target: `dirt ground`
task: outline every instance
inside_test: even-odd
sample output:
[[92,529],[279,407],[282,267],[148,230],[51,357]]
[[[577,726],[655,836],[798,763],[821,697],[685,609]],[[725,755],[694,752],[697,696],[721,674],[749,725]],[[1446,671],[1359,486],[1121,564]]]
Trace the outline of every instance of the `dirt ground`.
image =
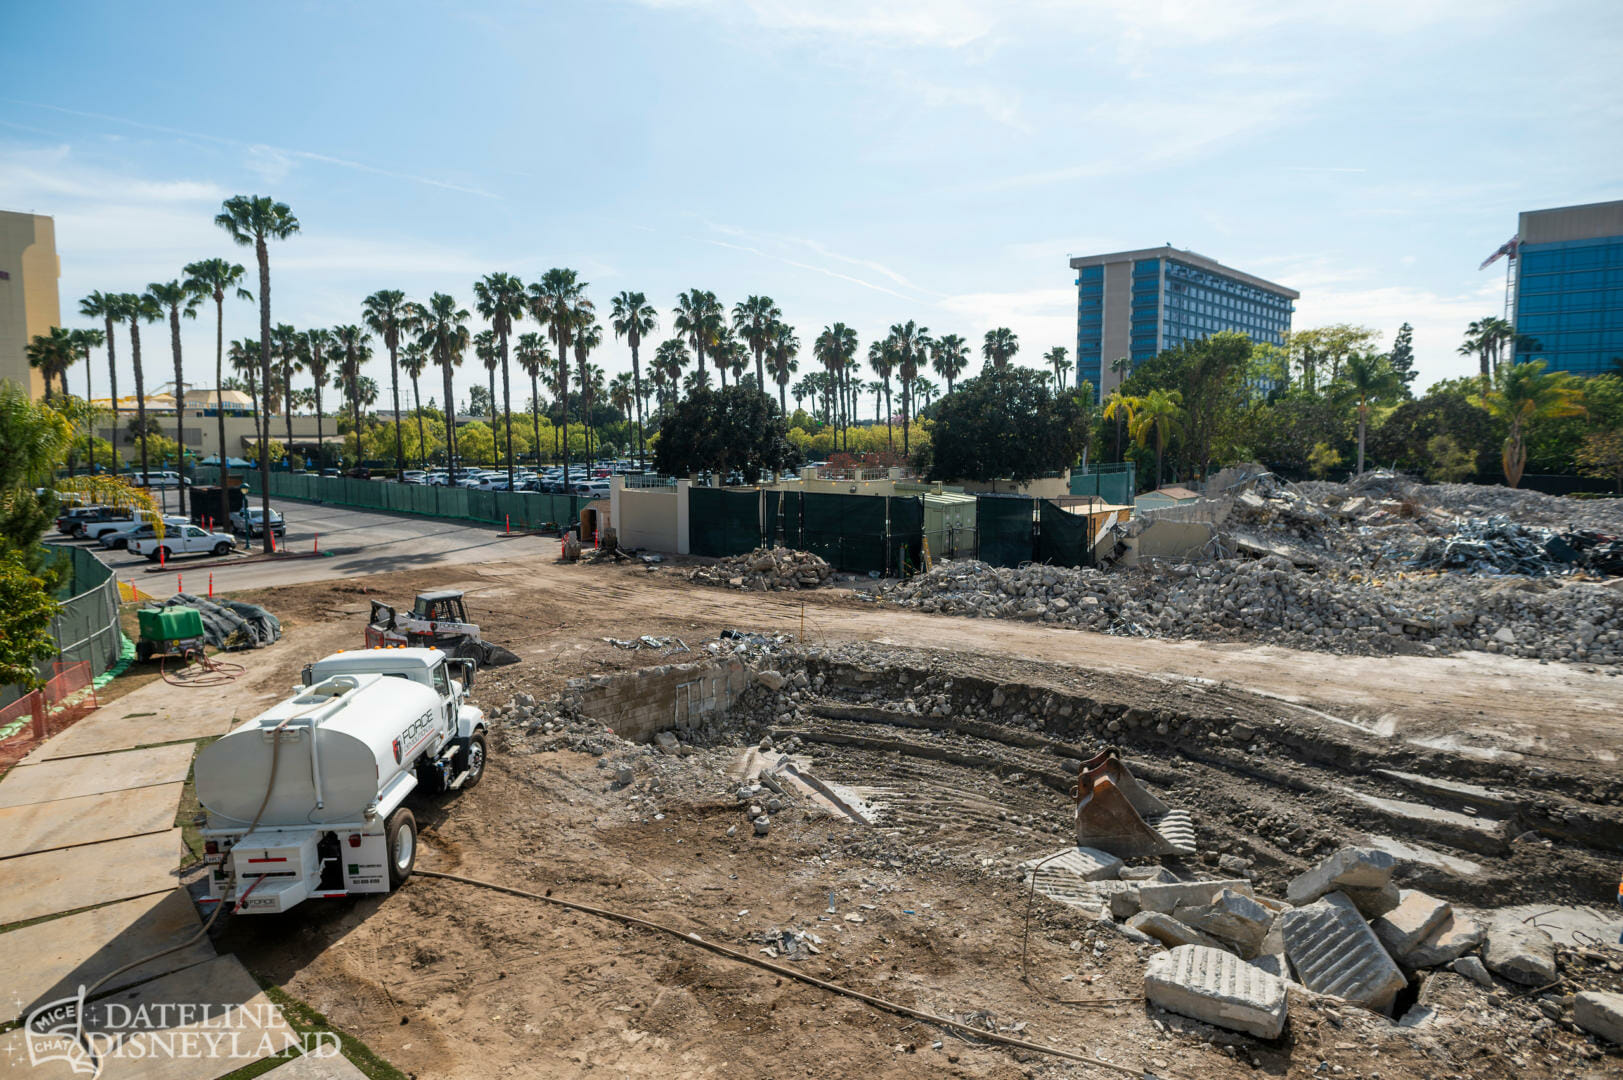
[[[1295,999],[1285,1039],[1264,1043],[1145,1009],[1142,947],[1040,896],[1032,907],[1028,982],[1020,974],[1027,899],[1011,863],[1064,846],[1064,799],[1037,786],[920,770],[908,755],[823,746],[817,761],[873,786],[887,773],[910,801],[885,833],[799,808],[776,816],[768,838],[749,836],[726,773],[738,750],[719,746],[684,758],[635,757],[636,783],[622,788],[602,757],[498,741],[486,779],[476,790],[417,806],[425,846],[418,864],[637,914],[757,955],[775,930],[808,930],[824,944],[794,966],[872,994],[1178,1080],[1259,1073],[1367,1078],[1615,1075],[1621,1063],[1542,1014],[1534,998],[1484,990],[1449,972],[1432,976],[1423,994],[1440,1019],[1413,1031],[1353,1008]],[[1317,759],[1337,756],[1497,783],[1547,781],[1552,797],[1608,837],[1618,815],[1619,682],[1598,671],[1477,654],[1456,658],[1336,658],[1273,648],[1114,638],[1077,631],[901,612],[841,591],[768,595],[693,587],[677,567],[571,566],[540,560],[392,574],[244,594],[282,617],[288,637],[252,662],[255,694],[296,681],[299,666],[335,648],[359,647],[369,598],[405,604],[418,589],[461,586],[487,637],[518,652],[522,664],[482,673],[473,696],[488,708],[521,690],[545,699],[571,679],[687,658],[616,648],[602,639],[674,635],[695,646],[730,628],[894,649],[899,662],[1107,700],[1135,700],[1165,716],[1280,721],[1252,763],[1232,739],[1201,736],[1166,748],[1187,779],[1169,786],[1177,800],[1207,799],[1214,851],[1244,852],[1271,885],[1298,871],[1316,839],[1359,826],[1358,794],[1382,790]],[[693,949],[661,935],[454,883],[420,878],[382,900],[309,904],[281,918],[232,921],[218,943],[422,1080],[501,1076],[1050,1077],[1119,1073],[978,1042]],[[1545,848],[1470,853],[1496,887],[1617,873],[1620,860],[1592,851],[1566,862]],[[1580,985],[1616,987],[1623,954],[1602,947],[1567,954]],[[1296,851],[1288,834],[1305,821],[1314,836]],[[1299,811],[1282,801],[1289,783],[1306,792]],[[1382,828],[1393,827],[1391,811],[1369,810]],[[996,802],[1008,815],[968,813]]]

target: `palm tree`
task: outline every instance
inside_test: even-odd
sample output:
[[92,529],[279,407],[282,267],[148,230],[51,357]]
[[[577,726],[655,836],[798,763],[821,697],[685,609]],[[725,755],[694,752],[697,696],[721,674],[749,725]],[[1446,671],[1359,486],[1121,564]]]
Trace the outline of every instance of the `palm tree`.
[[1043,359],[1053,369],[1056,385],[1056,394],[1062,394],[1064,390],[1064,373],[1072,369],[1072,365],[1067,359],[1068,348],[1061,346],[1056,346],[1045,352]]
[[487,390],[488,416],[494,440],[496,420],[496,405],[494,376],[499,360],[494,332],[484,329],[474,334],[472,340],[474,354],[487,372],[488,384]]
[[1465,339],[1457,351],[1460,355],[1477,356],[1479,360],[1481,379],[1491,380],[1498,371],[1503,348],[1515,340],[1516,334],[1512,324],[1500,317],[1490,315],[1469,324]]
[[797,356],[800,345],[799,340],[792,327],[779,321],[773,328],[768,354],[774,379],[778,386],[780,399],[780,412],[787,417],[786,400],[786,388],[790,379],[798,370]]
[[639,347],[643,338],[657,329],[657,312],[641,292],[622,291],[611,300],[611,323],[615,337],[625,337],[631,352],[633,390],[636,403],[636,426],[639,463],[645,466],[644,437],[643,394],[640,370]]
[[708,370],[701,366],[697,366],[686,375],[682,382],[683,393],[689,396],[700,390],[708,389],[710,381]]
[[1357,400],[1358,436],[1357,475],[1363,475],[1365,460],[1365,438],[1370,399],[1402,393],[1403,385],[1397,372],[1393,370],[1385,357],[1370,353],[1353,353],[1347,357],[1340,373],[1348,389]]
[[946,381],[948,394],[952,393],[955,381],[967,367],[969,360],[969,346],[958,334],[947,334],[933,340],[931,350],[931,367]]
[[60,381],[63,397],[68,395],[66,371],[75,358],[75,347],[70,330],[60,327],[52,327],[48,333],[34,336],[25,348],[25,354],[31,368],[41,371],[43,380],[46,402],[51,400],[53,381]]
[[317,421],[317,450],[316,454],[318,471],[324,463],[324,408],[323,389],[331,376],[331,351],[338,345],[331,332],[319,328],[306,331],[301,338],[301,356],[305,369],[312,377],[314,388],[310,401],[314,408]]
[[350,406],[352,427],[356,442],[356,450],[353,464],[359,465],[362,455],[362,445],[360,367],[372,354],[367,345],[371,337],[359,325],[349,324],[333,328],[332,333],[336,346],[341,352],[339,363],[339,383]]
[[475,283],[476,311],[490,323],[497,337],[503,387],[503,411],[505,420],[508,490],[512,491],[514,480],[514,466],[512,446],[512,426],[510,392],[509,339],[514,323],[523,319],[527,308],[524,282],[514,275],[499,272],[488,275]]
[[93,388],[93,369],[89,359],[92,350],[105,344],[107,340],[102,330],[92,328],[72,330],[72,339],[75,352],[84,359],[86,366],[85,414],[87,429],[87,456],[89,460],[90,470],[94,474],[94,445],[96,410],[92,402]]
[[1170,437],[1181,432],[1182,398],[1181,391],[1155,388],[1138,401],[1129,431],[1141,447],[1146,446],[1151,436],[1156,440],[1156,488],[1162,485],[1162,467],[1165,445]]
[[455,409],[452,377],[454,368],[460,364],[470,339],[466,323],[470,317],[467,309],[461,309],[450,295],[436,292],[432,294],[426,306],[414,311],[413,322],[419,328],[421,345],[442,372],[445,398],[445,422],[448,467],[454,470],[456,466],[455,441]]
[[120,412],[117,389],[117,377],[115,349],[114,322],[123,322],[121,298],[118,294],[105,294],[99,291],[94,291],[80,301],[80,314],[88,318],[104,319],[104,329],[110,378],[110,388],[113,416],[113,437],[111,441],[112,458],[109,463],[111,473],[116,474],[118,470],[117,444]]
[[[673,329],[687,336],[689,343],[693,349],[697,366],[703,369],[706,356],[722,325],[721,316],[722,306],[713,292],[700,290],[695,288],[679,295],[673,321]],[[725,372],[723,368],[723,385],[725,385]]]
[[240,285],[246,273],[244,266],[219,258],[212,258],[191,263],[184,267],[187,288],[199,296],[214,300],[217,309],[216,403],[220,489],[220,522],[229,521],[225,411],[220,392],[224,385],[223,301],[227,292],[234,290],[237,298],[252,301],[254,295]]
[[656,349],[654,361],[655,370],[661,374],[667,385],[668,406],[674,406],[680,378],[689,360],[687,345],[682,339],[673,337],[662,342]]
[[1135,411],[1139,402],[1138,398],[1122,394],[1118,386],[1106,396],[1101,419],[1115,421],[1115,444],[1118,464],[1124,460],[1124,450],[1122,429],[1124,422],[1131,428]]
[[142,485],[148,483],[149,467],[147,434],[149,430],[146,417],[143,368],[142,364],[139,327],[141,322],[151,323],[163,318],[163,311],[155,299],[149,295],[123,294],[121,300],[124,316],[129,321],[134,376],[137,401],[137,429],[140,434]]
[[[195,319],[201,298],[178,280],[165,283],[149,283],[146,295],[162,309],[166,310],[169,320],[174,376],[174,397],[176,404],[176,416],[177,468],[184,473],[185,452],[184,431],[184,392],[180,322],[182,316]],[[178,493],[179,513],[185,514],[185,485],[181,484]]]
[[913,382],[918,374],[919,366],[929,342],[927,328],[916,325],[912,319],[904,323],[895,324],[891,327],[889,336],[894,344],[896,371],[901,383],[902,397],[902,422],[904,438],[904,458],[910,454],[910,431]]
[[939,393],[939,386],[923,375],[919,375],[913,380],[912,393],[914,397],[922,401],[926,409]]
[[1565,372],[1547,372],[1543,361],[1516,364],[1504,373],[1499,386],[1473,396],[1470,400],[1509,428],[1502,455],[1502,463],[1508,487],[1518,487],[1526,465],[1526,440],[1531,429],[1543,420],[1584,415],[1582,379]]
[[[270,362],[271,340],[271,297],[268,246],[269,239],[285,240],[299,231],[299,223],[288,205],[263,196],[247,196],[237,195],[225,201],[214,222],[226,231],[237,245],[254,247],[259,273],[260,333],[258,342],[261,352],[262,384],[268,390],[271,379]],[[269,414],[257,425],[260,430],[261,509],[263,518],[270,521]],[[273,534],[268,528],[263,539],[263,549],[267,554],[273,552]]]
[[587,360],[590,352],[601,344],[603,332],[591,310],[587,309],[580,313],[574,329],[574,350],[583,398],[582,403],[582,417],[586,439],[585,449],[588,463],[594,460],[592,450],[592,384],[589,376]]
[[881,418],[881,408],[883,399],[884,383],[878,380],[859,384],[861,389],[874,395],[875,417],[874,424],[877,425]]
[[764,393],[765,381],[764,356],[772,341],[774,330],[782,315],[781,311],[769,296],[752,295],[734,305],[732,312],[734,330],[754,355],[757,372],[757,385]]
[[1117,378],[1116,386],[1118,387],[1131,375],[1132,364],[1128,357],[1122,355],[1110,363],[1110,370]]
[[531,410],[534,446],[537,464],[540,463],[539,416],[539,403],[540,395],[539,380],[542,373],[550,367],[551,358],[542,334],[530,331],[519,338],[515,348],[515,357],[521,368],[530,378],[532,386]]
[[[401,364],[410,379],[413,393],[414,411],[419,431],[418,465],[423,468],[427,463],[426,435],[423,421],[419,381],[429,361],[429,353],[419,341],[408,341],[401,351]],[[420,308],[411,304],[405,311],[401,327],[408,330],[412,328],[412,318]]]
[[878,384],[885,400],[885,418],[887,429],[887,447],[893,451],[892,415],[890,410],[891,390],[891,382],[895,369],[894,341],[888,338],[871,342],[868,354],[868,365],[878,377]]
[[986,332],[983,339],[982,353],[986,361],[994,368],[1005,368],[1019,350],[1018,338],[1010,328],[1000,327]]
[[[579,385],[582,405],[586,439],[585,448],[588,463],[595,461],[594,444],[594,430],[591,419],[597,401],[605,395],[604,371],[599,365],[590,364],[583,361],[578,372]],[[579,346],[580,337],[577,337],[577,355],[580,355]],[[600,336],[601,328],[593,328]]]
[[250,397],[251,407],[256,419],[256,430],[260,407],[259,378],[259,343],[252,339],[244,339],[231,342],[227,356],[233,370],[239,374],[235,381],[245,388]]
[[724,322],[719,322],[710,346],[713,363],[721,373],[721,383],[724,388],[727,383],[727,376],[729,372],[733,375],[735,384],[741,385],[742,376],[748,361],[748,353],[731,328]]
[[561,413],[564,478],[567,486],[570,464],[568,437],[568,362],[574,327],[593,311],[593,305],[585,296],[586,282],[580,280],[574,269],[554,268],[547,271],[540,280],[529,286],[531,314],[540,325],[547,326],[557,352],[559,401]]
[[403,470],[405,465],[400,412],[399,383],[399,352],[402,331],[407,331],[411,310],[402,291],[385,289],[374,292],[363,301],[363,324],[383,342],[389,352],[392,402],[396,440],[396,470]]
[[279,384],[281,391],[287,441],[284,447],[289,470],[293,465],[293,427],[292,423],[293,405],[291,399],[293,375],[302,369],[303,340],[295,327],[289,324],[277,324],[273,332],[276,343],[276,352],[279,362]]
[[834,404],[836,395],[839,399],[840,409],[844,410],[844,389],[847,364],[855,357],[858,345],[856,331],[842,322],[837,322],[825,327],[814,343],[813,350],[814,356],[830,375],[825,391],[830,422],[838,425],[836,436],[845,428],[841,415],[836,415]]
[[623,415],[629,417],[633,409],[635,394],[635,387],[631,372],[623,372],[616,375],[608,384],[607,393],[609,404]]
[[797,411],[801,410],[804,398],[810,396],[814,398],[814,406],[817,391],[812,381],[812,376],[809,374],[796,382],[790,389],[790,393],[795,397],[797,404]]

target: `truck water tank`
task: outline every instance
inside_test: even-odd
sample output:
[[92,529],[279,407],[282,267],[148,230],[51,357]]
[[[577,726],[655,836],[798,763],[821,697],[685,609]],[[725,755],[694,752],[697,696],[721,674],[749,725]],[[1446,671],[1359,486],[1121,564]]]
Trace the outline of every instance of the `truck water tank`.
[[455,730],[447,704],[428,686],[402,678],[364,674],[338,676],[322,681],[229,732],[198,754],[194,774],[198,800],[223,825],[251,823],[265,795],[271,769],[273,730],[283,723],[274,789],[260,819],[261,827],[299,827],[317,824],[361,821],[366,809],[422,752],[435,752]]

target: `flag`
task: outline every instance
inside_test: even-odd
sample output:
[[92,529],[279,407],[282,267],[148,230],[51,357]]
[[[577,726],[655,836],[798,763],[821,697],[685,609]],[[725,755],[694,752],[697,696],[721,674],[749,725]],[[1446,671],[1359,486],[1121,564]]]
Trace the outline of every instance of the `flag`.
[[1479,270],[1485,269],[1501,257],[1507,257],[1512,260],[1516,259],[1519,236],[1513,236],[1479,265]]

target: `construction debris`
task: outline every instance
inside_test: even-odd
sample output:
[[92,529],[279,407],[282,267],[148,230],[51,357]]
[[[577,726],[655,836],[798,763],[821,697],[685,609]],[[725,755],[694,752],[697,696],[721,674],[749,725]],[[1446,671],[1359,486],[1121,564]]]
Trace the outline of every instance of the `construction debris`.
[[1268,1039],[1278,1038],[1282,1034],[1287,1017],[1288,1003],[1284,982],[1224,951],[1193,945],[1181,945],[1150,959],[1145,972],[1145,995],[1152,1005],[1211,1024]]
[[264,607],[247,603],[223,599],[216,601],[180,592],[164,602],[147,604],[147,608],[162,608],[172,606],[185,606],[197,609],[202,619],[207,644],[226,651],[252,649],[273,643],[281,637],[281,622]]
[[1282,937],[1290,964],[1305,986],[1316,992],[1336,996],[1374,1011],[1385,1011],[1408,981],[1351,901],[1338,891],[1303,907],[1291,909],[1280,916]]
[[695,568],[689,574],[689,579],[697,583],[761,591],[787,590],[819,587],[834,574],[833,567],[820,557],[808,552],[777,547],[757,549],[747,554],[722,559],[713,564]]

